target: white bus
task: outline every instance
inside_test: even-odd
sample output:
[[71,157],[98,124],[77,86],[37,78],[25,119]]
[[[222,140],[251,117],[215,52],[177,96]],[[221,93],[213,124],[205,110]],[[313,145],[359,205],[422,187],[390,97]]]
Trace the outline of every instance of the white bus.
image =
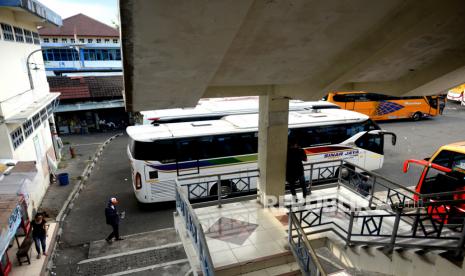
[[[137,200],[142,203],[173,201],[175,197],[175,180],[177,176],[192,174],[203,175],[252,170],[257,168],[258,126],[258,114],[227,116],[219,120],[135,126],[128,127],[129,143],[127,150],[132,169],[133,186]],[[369,170],[380,169],[383,163],[384,139],[385,134],[393,135],[393,145],[395,134],[384,131],[366,115],[341,109],[324,109],[317,111],[298,111],[289,113],[289,136],[296,140],[307,153],[309,163],[343,159]],[[214,186],[208,193],[212,196],[218,192]]]
[[[147,124],[173,123],[190,121],[213,120],[219,119],[225,116],[230,115],[247,114],[258,113],[258,97],[236,97],[232,98],[213,98],[201,99],[195,108],[181,108],[145,111],[140,112],[143,118],[142,120],[144,125]],[[297,100],[289,100],[289,111],[324,109],[341,109],[338,105],[329,102],[321,101],[308,102]]]

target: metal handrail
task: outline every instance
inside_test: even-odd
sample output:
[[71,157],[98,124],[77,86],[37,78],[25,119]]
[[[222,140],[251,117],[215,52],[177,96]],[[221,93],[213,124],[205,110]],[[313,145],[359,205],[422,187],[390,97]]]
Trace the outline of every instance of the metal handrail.
[[[312,262],[316,267],[316,275],[311,274],[310,266],[310,262],[307,262],[305,267],[300,267],[306,275],[319,276],[325,276],[328,274],[324,270],[320,262],[318,257],[310,243],[308,239],[297,218],[291,210],[289,213],[289,230],[288,237],[290,245],[294,245],[293,239],[292,228],[293,225],[298,234],[297,234],[300,244],[300,239],[303,243],[304,248],[313,262]],[[293,252],[296,254],[297,255],[297,252]],[[302,264],[299,262],[300,265],[304,265]],[[301,258],[297,256],[295,257]]]
[[180,185],[176,185],[176,205],[178,214],[181,214],[184,218],[186,229],[191,237],[196,247],[201,267],[202,270],[205,276],[214,276],[215,272],[212,259],[204,233],[203,228],[198,219],[194,211],[179,186]]
[[[259,169],[253,169],[249,170],[239,171],[233,172],[229,172],[212,174],[200,175],[184,177],[182,176],[177,178],[181,181],[196,179],[201,178],[211,178],[221,176],[229,175],[233,175],[243,173],[250,173],[255,172],[259,173]],[[181,186],[183,186],[182,184]]]
[[[389,212],[386,214],[375,213],[371,210],[358,210],[342,211],[348,218],[348,225],[341,225],[333,220],[323,221],[322,219],[325,213],[322,209],[336,206],[336,212],[341,212],[338,207],[345,204],[335,198],[332,204],[312,209],[301,209],[292,211],[296,219],[299,212],[300,222],[302,228],[309,228],[317,226],[331,225],[333,227],[327,228],[321,228],[312,232],[305,233],[309,235],[323,232],[332,231],[345,241],[347,245],[358,244],[377,245],[386,246],[386,251],[391,252],[395,246],[410,248],[418,248],[448,250],[454,252],[455,256],[460,256],[464,252],[465,238],[465,219],[445,212],[436,212],[428,207],[439,206],[439,202],[432,202],[426,207],[416,208],[417,212],[404,213],[404,208],[395,208],[393,212]],[[444,244],[436,245],[428,243],[419,244],[411,241],[420,239],[427,240],[441,240],[450,241],[449,245]],[[405,229],[399,232],[399,228],[401,221],[405,224],[408,220],[411,228],[407,233]],[[376,237],[390,240],[354,240],[353,237]],[[444,230],[451,227],[455,228],[455,235],[450,235],[451,232]],[[391,229],[386,233],[385,224],[386,219]],[[443,202],[443,206],[450,206],[449,201]],[[397,241],[397,239],[407,239],[407,241]],[[457,204],[465,201],[460,199]],[[455,219],[457,223],[453,224],[452,223]],[[361,228],[355,228],[356,225]]]

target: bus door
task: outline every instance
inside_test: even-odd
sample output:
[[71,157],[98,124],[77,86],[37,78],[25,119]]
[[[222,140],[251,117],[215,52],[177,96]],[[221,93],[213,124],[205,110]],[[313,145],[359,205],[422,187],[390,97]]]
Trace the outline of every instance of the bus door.
[[191,175],[199,174],[200,172],[199,152],[198,151],[197,141],[193,139],[181,139],[176,142],[176,171],[178,176]]
[[[394,146],[396,143],[396,136],[394,133],[381,130],[372,130],[365,133],[358,138],[355,142],[356,146],[367,151],[365,154],[359,154],[359,159],[360,165],[370,170],[378,168],[382,166],[384,159],[384,136],[391,136],[391,144]],[[377,158],[379,160],[374,162]]]

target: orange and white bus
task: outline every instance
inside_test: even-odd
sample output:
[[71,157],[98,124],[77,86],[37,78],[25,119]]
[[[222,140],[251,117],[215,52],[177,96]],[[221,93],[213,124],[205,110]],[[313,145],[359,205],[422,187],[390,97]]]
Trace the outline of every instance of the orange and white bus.
[[410,118],[416,121],[423,118],[436,116],[442,114],[445,104],[445,99],[441,96],[416,96],[398,97],[374,93],[360,92],[332,92],[323,98],[323,100],[339,105],[342,109],[351,110],[367,115],[374,120],[386,120]]

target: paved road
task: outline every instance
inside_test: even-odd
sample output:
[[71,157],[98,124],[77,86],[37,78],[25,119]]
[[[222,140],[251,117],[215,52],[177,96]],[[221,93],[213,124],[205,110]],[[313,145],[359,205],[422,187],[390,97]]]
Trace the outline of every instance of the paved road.
[[406,121],[397,121],[380,123],[381,127],[397,134],[397,145],[393,148],[387,141],[385,148],[385,160],[383,168],[377,171],[387,177],[409,186],[415,185],[419,175],[417,170],[413,169],[412,173],[404,174],[402,172],[403,161],[407,159],[422,159],[426,157],[430,157],[436,150],[441,145],[453,142],[465,140],[465,107],[452,103],[448,103],[443,115],[430,119],[423,120],[418,122]]
[[65,222],[61,241],[55,263],[58,268],[54,271],[59,275],[73,275],[73,265],[87,257],[88,243],[92,241],[104,239],[111,231],[110,227],[105,224],[104,211],[109,196],[118,196],[120,203],[119,209],[126,211],[126,217],[121,225],[120,231],[122,235],[132,234],[171,227],[173,226],[173,220],[174,204],[162,205],[155,205],[150,208],[142,210],[138,206],[132,191],[129,164],[126,153],[127,136],[120,136],[109,144],[105,149],[99,161],[93,171],[84,189],[81,193]]
[[[127,137],[123,136],[114,140],[104,151],[85,188],[80,195],[64,226],[64,233],[56,261],[57,269],[57,275],[71,275],[73,265],[87,257],[89,241],[101,240],[111,231],[105,224],[103,212],[108,197],[117,196],[121,201],[120,209],[126,211],[127,217],[121,225],[121,233],[125,235],[172,227],[173,223],[172,213],[174,209],[173,204],[167,205],[156,205],[148,210],[141,210],[138,206],[134,197],[131,185],[129,165],[126,154]],[[449,104],[443,116],[418,122],[406,121],[389,122],[380,124],[382,128],[396,133],[398,137],[398,144],[394,148],[386,142],[385,160],[384,167],[377,172],[406,185],[415,185],[418,175],[410,174],[405,175],[401,171],[403,160],[410,158],[423,158],[431,155],[440,145],[451,142],[465,140],[465,107]]]

